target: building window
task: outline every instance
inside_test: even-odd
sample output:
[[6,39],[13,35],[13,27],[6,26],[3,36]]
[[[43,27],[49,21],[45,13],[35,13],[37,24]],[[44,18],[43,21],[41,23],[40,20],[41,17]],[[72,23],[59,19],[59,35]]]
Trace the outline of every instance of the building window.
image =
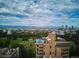
[[51,45],[50,48],[51,50]]
[[38,55],[44,55],[44,53],[42,52],[37,52]]
[[38,47],[42,49],[44,48],[42,47]]
[[51,51],[50,54],[51,56]]
[[44,50],[40,50],[38,51],[42,51]]
[[63,51],[68,51],[68,49],[63,49]]
[[63,58],[67,58],[68,57],[67,53],[66,55],[63,55]]
[[62,53],[60,54],[64,55],[68,54],[68,48],[64,48],[66,49],[62,49]]

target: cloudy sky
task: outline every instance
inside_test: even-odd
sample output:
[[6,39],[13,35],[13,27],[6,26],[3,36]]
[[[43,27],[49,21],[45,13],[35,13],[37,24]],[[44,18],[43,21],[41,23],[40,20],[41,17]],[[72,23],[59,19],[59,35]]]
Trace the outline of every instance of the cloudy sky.
[[78,26],[79,24],[79,0],[0,0],[0,25],[5,25],[20,26],[38,26],[42,27],[47,26],[56,26],[67,25],[71,25]]

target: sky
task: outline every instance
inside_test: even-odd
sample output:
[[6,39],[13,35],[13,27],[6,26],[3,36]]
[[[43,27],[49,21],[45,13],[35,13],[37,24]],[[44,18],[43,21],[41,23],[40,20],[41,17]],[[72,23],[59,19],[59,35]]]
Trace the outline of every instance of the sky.
[[71,25],[78,26],[79,26],[79,0],[0,0],[0,25],[4,25],[17,26],[36,26],[40,27],[51,26],[57,26],[66,25],[73,26]]

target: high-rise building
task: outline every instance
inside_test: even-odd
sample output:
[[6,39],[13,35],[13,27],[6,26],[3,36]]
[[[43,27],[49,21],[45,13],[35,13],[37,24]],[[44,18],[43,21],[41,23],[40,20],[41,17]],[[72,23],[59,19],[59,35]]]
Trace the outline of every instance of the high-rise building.
[[37,39],[36,40],[36,57],[39,58],[50,58],[59,57],[57,58],[65,57],[69,57],[69,46],[70,42],[66,41],[65,40],[61,38],[62,39],[58,39],[56,36],[56,33],[54,32],[50,33],[49,34],[47,37],[45,37]]

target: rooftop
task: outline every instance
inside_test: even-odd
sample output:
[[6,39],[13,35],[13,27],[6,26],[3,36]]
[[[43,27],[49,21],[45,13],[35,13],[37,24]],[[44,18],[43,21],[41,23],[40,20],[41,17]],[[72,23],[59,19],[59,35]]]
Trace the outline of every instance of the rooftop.
[[70,42],[68,41],[56,41],[56,47],[66,47],[70,46]]

